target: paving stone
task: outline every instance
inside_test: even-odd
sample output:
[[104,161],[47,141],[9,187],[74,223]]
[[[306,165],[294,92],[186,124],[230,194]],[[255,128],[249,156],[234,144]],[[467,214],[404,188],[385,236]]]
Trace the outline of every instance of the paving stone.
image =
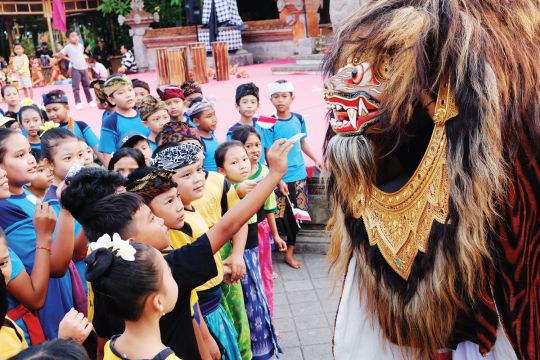
[[321,266],[317,267],[309,268],[308,273],[309,271],[309,276],[313,279],[323,278],[327,278],[328,276],[328,269],[324,266]]
[[329,327],[329,325],[325,315],[321,314],[316,315],[306,316],[294,317],[294,321],[299,332],[310,329],[315,329],[320,328]]
[[303,302],[319,302],[319,300],[316,293],[313,289],[308,289],[310,290],[288,291],[286,297],[287,295],[288,302],[289,304],[293,304]]
[[276,307],[275,305],[274,310],[274,319],[285,318],[290,318],[292,315],[291,311],[288,305],[284,304]]
[[282,270],[281,273],[281,277],[284,281],[297,280],[306,280],[310,278],[310,275],[307,269],[308,268],[294,269],[293,269],[287,266],[288,269]]
[[297,331],[291,331],[289,332],[280,332],[280,338],[279,343],[282,348],[283,348],[284,352],[286,352],[288,348],[292,348],[300,346],[300,344],[298,336],[296,332]]
[[326,278],[319,278],[315,279],[312,279],[313,287],[317,289],[330,289],[331,287],[330,281]]
[[324,313],[323,312],[323,310],[321,306],[318,302],[304,302],[302,303],[290,304],[291,310],[294,317],[309,316],[315,315]]
[[307,279],[309,280],[297,280],[287,281],[284,283],[285,291],[287,292],[304,290],[313,289],[314,285],[312,281],[312,280]]
[[275,293],[274,291],[274,298],[273,296],[274,302],[274,307],[281,305],[287,304],[288,302],[285,292]]
[[299,347],[294,347],[290,348],[287,348],[283,349],[284,353],[280,355],[280,359],[287,360],[303,360],[304,358],[302,354],[302,349]]
[[303,346],[302,349],[304,359],[317,360],[329,360],[333,359],[331,343],[323,344],[311,345]]
[[311,345],[315,345],[330,344],[332,339],[332,333],[328,327],[326,327],[315,329],[311,329],[299,331],[298,335],[302,346]]
[[291,317],[283,317],[279,318],[274,318],[273,321],[274,326],[276,330],[280,334],[285,332],[296,331],[295,322]]
[[274,294],[284,293],[285,291],[283,283],[283,280],[280,278],[274,280]]
[[333,331],[335,323],[336,316],[337,312],[335,311],[333,312],[325,312],[325,315],[327,319],[331,330]]

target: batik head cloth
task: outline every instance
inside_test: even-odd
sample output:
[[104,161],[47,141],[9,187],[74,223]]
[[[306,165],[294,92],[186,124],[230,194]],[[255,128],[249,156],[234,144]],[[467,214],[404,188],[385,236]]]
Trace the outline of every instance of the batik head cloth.
[[115,92],[121,88],[125,86],[132,86],[132,82],[131,81],[127,76],[119,74],[113,74],[106,80],[102,86],[103,90],[107,96],[110,96]]
[[172,85],[168,85],[166,86],[158,87],[157,92],[161,100],[164,101],[174,98],[179,98],[183,100],[185,97],[184,93],[180,87]]
[[[141,172],[145,172],[147,174],[137,179],[132,180],[132,176],[128,177],[128,181],[126,185],[126,190],[130,192],[135,193],[141,196],[146,204],[149,204],[155,197],[160,195],[177,186],[177,185],[172,179],[175,172],[171,170],[147,167],[147,168],[136,169]],[[135,172],[129,175],[136,175]]]
[[54,90],[50,92],[42,95],[43,103],[44,107],[45,106],[56,103],[63,104],[68,104],[68,98],[64,92],[60,90]]
[[165,169],[174,170],[188,166],[198,162],[200,159],[199,154],[202,149],[202,147],[193,143],[183,143],[178,145],[169,147],[162,150],[157,153],[152,161],[153,166]]
[[185,82],[181,85],[181,88],[183,92],[185,97],[187,97],[195,93],[198,93],[202,95],[202,90],[198,82],[190,80]]
[[104,80],[95,80],[90,83],[90,87],[93,89],[97,99],[102,103],[106,103],[110,105],[111,105],[107,98],[107,96],[103,89]]
[[166,110],[166,104],[158,99],[151,95],[148,95],[141,99],[137,108],[140,114],[143,121],[146,121],[149,116],[156,112],[160,110]]
[[185,111],[188,116],[192,117],[193,115],[209,109],[212,109],[214,105],[214,102],[207,98],[203,97],[201,98],[196,98],[190,103],[189,107]]
[[187,122],[177,121],[171,121],[163,126],[164,127],[160,133],[161,144],[174,143],[180,143],[186,140],[191,139],[201,142],[200,134],[197,129],[190,126]]

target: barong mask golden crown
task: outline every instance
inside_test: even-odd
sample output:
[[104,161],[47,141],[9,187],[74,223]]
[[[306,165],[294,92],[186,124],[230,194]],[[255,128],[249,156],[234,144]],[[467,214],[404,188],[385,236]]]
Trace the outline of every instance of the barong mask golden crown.
[[[338,134],[362,134],[368,126],[377,121],[377,117],[380,111],[380,98],[384,89],[384,82],[380,80],[374,72],[370,63],[363,62],[356,57],[354,58],[349,58],[345,66],[338,70],[336,74],[328,79],[325,83],[325,100],[330,111],[330,124],[334,132]],[[388,67],[387,62],[384,62],[379,72],[382,78],[388,74]]]

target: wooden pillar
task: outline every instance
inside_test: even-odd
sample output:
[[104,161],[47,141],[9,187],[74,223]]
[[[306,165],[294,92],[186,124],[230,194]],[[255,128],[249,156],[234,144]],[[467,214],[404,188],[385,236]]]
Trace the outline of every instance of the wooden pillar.
[[220,81],[229,80],[229,64],[228,43],[225,41],[219,41],[211,43],[214,60],[216,71],[216,80]]

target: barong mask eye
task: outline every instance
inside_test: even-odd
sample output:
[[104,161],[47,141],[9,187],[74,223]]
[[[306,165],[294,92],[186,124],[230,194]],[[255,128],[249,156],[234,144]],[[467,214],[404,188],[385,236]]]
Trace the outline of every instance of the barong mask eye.
[[[371,64],[367,62],[362,62],[357,58],[353,58],[348,60],[346,65],[337,71],[337,73],[328,79],[325,83],[325,91],[324,98],[327,104],[327,107],[330,112],[330,124],[333,130],[336,134],[347,135],[356,135],[363,134],[367,128],[377,122],[377,117],[380,113],[380,109],[381,105],[380,101],[384,88],[384,82],[373,71]],[[386,75],[388,72],[387,64],[383,64],[383,68],[379,73]]]

